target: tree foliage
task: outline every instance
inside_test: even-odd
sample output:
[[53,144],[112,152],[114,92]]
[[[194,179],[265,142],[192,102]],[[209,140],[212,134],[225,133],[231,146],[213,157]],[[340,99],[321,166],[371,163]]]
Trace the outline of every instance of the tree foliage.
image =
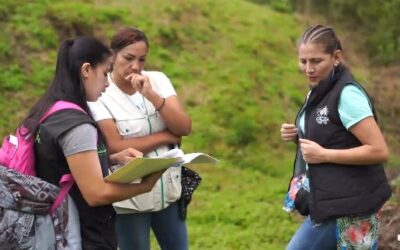
[[387,0],[383,1],[369,0],[360,1],[358,0],[333,0],[329,1],[321,0],[290,0],[297,11],[304,12],[311,14],[322,14],[334,22],[343,24],[350,29],[360,31],[365,39],[356,42],[363,42],[368,54],[372,58],[374,63],[389,65],[390,64],[395,64],[400,62],[400,27],[397,23],[400,18],[400,0]]

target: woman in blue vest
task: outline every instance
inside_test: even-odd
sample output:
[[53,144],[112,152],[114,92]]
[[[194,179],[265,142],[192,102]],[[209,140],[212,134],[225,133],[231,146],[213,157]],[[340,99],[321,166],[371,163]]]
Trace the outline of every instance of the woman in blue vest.
[[299,66],[308,81],[310,89],[305,102],[296,117],[295,124],[285,123],[281,125],[281,138],[285,141],[293,141],[298,145],[294,166],[294,173],[285,202],[285,210],[291,211],[295,209],[307,217],[289,243],[287,249],[360,249],[376,249],[380,222],[379,210],[389,198],[391,193],[382,165],[388,158],[388,151],[386,143],[376,121],[376,115],[370,99],[363,87],[355,81],[349,70],[344,64],[342,46],[333,29],[322,25],[316,25],[305,30],[298,43],[298,54]]
[[[111,39],[111,47],[113,54],[113,69],[108,76],[109,87],[96,103],[90,103],[91,111],[105,137],[110,152],[117,152],[128,147],[132,147],[144,153],[145,157],[156,157],[168,151],[180,143],[181,137],[188,135],[191,131],[191,120],[181,104],[173,86],[171,82],[165,74],[159,71],[149,71],[144,69],[149,50],[149,43],[145,34],[136,28],[128,27],[121,27]],[[168,168],[151,191],[121,202],[114,203],[114,207],[117,213],[117,227],[119,246],[121,250],[135,249],[140,250],[150,250],[150,228],[154,232],[161,249],[188,250],[188,240],[185,220],[179,213],[180,205],[179,200],[182,192],[181,177],[181,167]]]
[[[108,155],[101,136],[87,106],[87,101],[95,101],[108,86],[107,75],[111,65],[111,51],[104,45],[96,39],[88,37],[81,37],[64,41],[59,48],[55,73],[52,83],[44,94],[34,106],[22,124],[28,129],[29,133],[36,134],[35,148],[37,176],[55,185],[59,185],[60,176],[71,173],[76,183],[69,192],[78,210],[80,222],[82,249],[117,249],[117,243],[115,229],[115,212],[111,204],[118,201],[150,191],[162,173],[158,172],[147,177],[139,184],[117,184],[104,181],[104,176],[108,174],[108,162],[122,163],[135,156],[139,156],[140,152],[136,151],[131,148]],[[73,102],[87,113],[76,110],[68,109],[55,112],[42,123],[38,121],[58,100]]]

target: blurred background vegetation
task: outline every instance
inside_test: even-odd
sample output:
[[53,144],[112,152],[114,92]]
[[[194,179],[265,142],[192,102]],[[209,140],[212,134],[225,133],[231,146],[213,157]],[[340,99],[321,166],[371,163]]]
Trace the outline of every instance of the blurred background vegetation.
[[[52,79],[58,45],[62,40],[79,35],[91,35],[101,38],[107,45],[115,29],[123,25],[135,26],[146,32],[150,41],[150,52],[146,68],[165,72],[170,78],[193,121],[193,133],[183,141],[183,149],[188,152],[206,152],[222,160],[220,167],[197,169],[204,179],[189,208],[188,223],[191,249],[283,249],[301,219],[284,213],[281,208],[282,199],[292,172],[294,145],[280,143],[279,129],[282,122],[292,122],[298,108],[303,102],[307,89],[305,81],[297,69],[296,40],[308,25],[319,23],[335,26],[344,45],[347,62],[358,80],[366,86],[373,98],[378,109],[380,125],[390,146],[391,154],[388,168],[395,177],[400,165],[400,136],[398,132],[400,104],[399,80],[400,44],[400,28],[396,21],[400,19],[400,0],[373,1],[339,0],[169,0],[110,0],[60,1],[44,0],[31,1],[15,0],[0,0],[0,136],[11,133]],[[399,202],[398,196],[393,197],[391,204]]]

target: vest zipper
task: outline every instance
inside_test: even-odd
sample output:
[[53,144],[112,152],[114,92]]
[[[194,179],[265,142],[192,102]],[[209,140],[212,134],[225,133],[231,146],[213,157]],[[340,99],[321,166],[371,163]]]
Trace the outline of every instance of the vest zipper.
[[[290,190],[290,184],[292,180],[295,176],[297,160],[298,156],[298,146],[299,148],[298,142],[297,142],[295,158],[293,166],[293,170],[292,177],[290,180],[288,187],[288,190]],[[306,98],[306,99],[303,104],[296,116],[295,121],[296,128],[298,126],[299,120],[300,115],[305,109],[307,105],[308,98],[308,94]],[[303,133],[299,130],[302,136],[303,139],[304,137]],[[299,135],[298,138],[300,138]]]
[[[147,107],[145,101],[144,96],[142,96],[143,103],[146,113],[147,121],[149,125],[149,133],[151,136],[152,132],[152,127],[148,113]],[[161,195],[162,209],[166,208],[165,207],[164,202],[164,191],[163,178],[161,175],[160,179],[161,183]],[[157,150],[158,149],[154,149],[155,154],[158,156],[159,154]]]

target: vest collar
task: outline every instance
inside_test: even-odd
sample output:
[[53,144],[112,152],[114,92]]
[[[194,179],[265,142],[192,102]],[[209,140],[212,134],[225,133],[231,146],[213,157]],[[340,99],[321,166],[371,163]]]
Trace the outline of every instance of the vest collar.
[[310,95],[308,99],[308,106],[313,106],[318,104],[327,94],[334,86],[340,82],[345,82],[354,81],[354,80],[351,74],[344,66],[340,65],[339,65],[332,70],[327,79],[323,80],[315,87],[311,89]]
[[113,82],[109,74],[109,84],[110,84],[105,93],[103,93],[103,98],[105,97],[110,99],[113,101],[111,102],[106,102],[110,105],[114,104],[114,103],[120,108],[120,112],[123,110],[125,114],[124,117],[144,117],[143,111],[142,113],[139,109],[139,108],[130,101],[130,97],[126,94]]

